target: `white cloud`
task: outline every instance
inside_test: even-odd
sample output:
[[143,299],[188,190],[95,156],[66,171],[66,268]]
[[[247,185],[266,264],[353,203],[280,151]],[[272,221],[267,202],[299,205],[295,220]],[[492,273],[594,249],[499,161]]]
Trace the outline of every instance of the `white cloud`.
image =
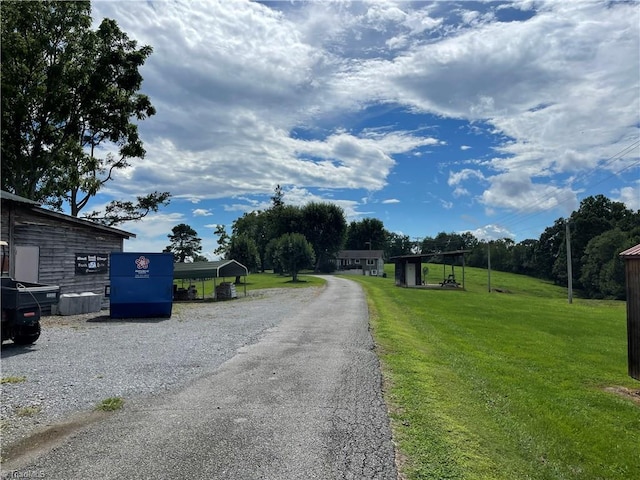
[[[176,204],[224,198],[226,213],[268,208],[275,184],[286,186],[292,202],[327,198],[332,191],[352,218],[357,218],[365,201],[353,200],[388,187],[398,166],[398,156],[422,154],[422,146],[444,147],[444,139],[396,124],[362,121],[359,131],[350,127],[366,107],[401,106],[408,115],[467,121],[467,131],[476,130],[493,140],[494,154],[474,158],[474,169],[441,166],[455,197],[472,196],[480,200],[488,214],[503,208],[526,212],[577,207],[576,193],[588,182],[584,175],[636,139],[640,121],[637,98],[640,63],[638,4],[631,2],[533,2],[509,4],[510,8],[534,9],[528,21],[498,22],[496,12],[505,5],[482,4],[475,13],[465,4],[449,6],[448,2],[274,2],[266,5],[256,2],[93,2],[94,16],[116,18],[121,28],[143,44],[152,44],[154,51],[143,68],[143,88],[159,112],[139,125],[148,155],[123,172],[108,192],[118,199],[155,191],[171,190]],[[636,205],[633,187],[619,186],[619,198]],[[607,162],[604,168],[616,172],[617,162]],[[205,204],[192,215],[212,212]],[[324,197],[310,193],[319,189],[327,193]],[[443,209],[452,209],[452,202],[442,202]],[[472,148],[461,140],[460,151]],[[309,135],[293,135],[297,128]]]
[[393,204],[400,203],[400,200],[393,198],[389,199],[386,199],[381,202],[384,204]]
[[209,209],[194,209],[192,212],[193,216],[197,217],[202,216],[209,216],[213,215],[213,212]]
[[470,192],[466,189],[462,187],[458,186],[454,189],[453,193],[454,197],[458,198],[464,196],[466,196],[470,195]]
[[528,175],[516,171],[489,177],[490,187],[484,191],[481,197],[482,203],[490,208],[498,207],[516,211],[533,212],[560,208],[567,213],[573,211],[578,205],[576,193],[569,188],[564,188],[546,184],[539,184],[533,183]]
[[489,224],[474,230],[469,230],[468,232],[474,235],[477,239],[487,241],[504,239],[505,238],[515,239],[515,235],[505,228],[498,225],[493,224]]
[[125,242],[125,251],[156,252],[162,252],[170,242],[167,236],[175,226],[181,223],[185,223],[184,215],[177,213],[156,213],[148,215],[139,221],[135,222],[128,222],[118,226],[118,228],[135,234],[137,238],[131,238]]
[[638,181],[635,186],[625,187],[618,190],[614,190],[612,193],[612,200],[621,202],[625,204],[629,209],[635,211],[640,210],[640,181]]
[[452,186],[457,185],[464,181],[474,178],[480,180],[485,180],[484,175],[481,171],[477,170],[469,169],[464,169],[457,172],[449,172],[448,185]]

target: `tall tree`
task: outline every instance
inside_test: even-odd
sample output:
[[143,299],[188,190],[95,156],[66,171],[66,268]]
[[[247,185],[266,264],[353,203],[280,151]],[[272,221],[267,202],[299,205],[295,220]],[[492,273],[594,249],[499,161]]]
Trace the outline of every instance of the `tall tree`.
[[172,252],[174,255],[177,262],[184,263],[188,258],[191,262],[198,257],[202,249],[201,243],[201,239],[197,236],[197,232],[193,228],[186,224],[182,223],[172,228],[172,233],[167,235],[171,242],[171,244],[166,247],[165,251]]
[[277,208],[270,208],[267,212],[266,223],[267,221],[267,236],[272,239],[277,238],[287,233],[301,233],[304,231],[302,214],[302,210],[300,207],[291,205],[285,205]]
[[284,193],[281,186],[278,184],[274,190],[274,194],[271,198],[272,204],[272,208],[276,208],[276,209],[284,206]]
[[366,218],[359,221],[353,221],[349,224],[346,236],[345,248],[351,250],[361,250],[366,249],[377,250],[381,250],[385,248],[387,237],[387,233],[381,220],[373,218]]
[[[552,226],[546,228],[541,235],[538,242],[538,249],[536,263],[537,276],[548,279],[553,279],[553,273],[554,265],[560,255],[565,243],[565,224],[563,218],[557,218]],[[562,251],[562,255],[566,255],[566,249]]]
[[[2,165],[2,188],[6,190],[60,209],[67,202],[72,216],[77,216],[104,185],[112,179],[114,171],[128,167],[130,159],[144,157],[145,151],[134,120],[141,120],[156,113],[147,95],[139,94],[142,78],[138,71],[153,50],[149,45],[140,47],[123,32],[114,20],[104,19],[96,31],[91,30],[91,5],[89,1],[75,2],[53,1],[26,2],[6,1],[2,3],[1,27]],[[114,202],[103,216],[97,211],[89,215],[91,219],[110,225],[139,218],[167,203],[170,196],[168,192],[156,192],[138,198],[138,202]],[[99,157],[99,152],[109,150],[115,152]]]
[[620,252],[640,242],[640,226],[634,232],[624,232],[619,228],[615,228],[595,237],[588,243],[583,256],[580,282],[587,296],[594,298],[603,298],[624,299],[626,295],[625,284],[625,269],[623,261],[619,256]]
[[218,224],[214,233],[218,238],[217,242],[218,246],[214,251],[214,254],[218,255],[224,259],[228,258],[228,255],[230,239],[229,235],[227,233],[224,225]]
[[334,257],[343,246],[347,228],[346,222],[342,208],[334,204],[311,202],[302,208],[302,228],[304,236],[312,246],[315,253],[316,261],[315,270],[319,272],[321,264]]
[[412,253],[413,243],[408,235],[404,235],[393,232],[387,232],[386,237],[387,238],[384,249],[386,260],[395,256],[408,255]]
[[263,273],[265,269],[265,262],[266,246],[270,240],[268,228],[268,212],[259,211],[255,211],[244,214],[233,222],[232,231],[234,236],[243,235],[253,240],[258,251],[259,260]]
[[[582,287],[580,280],[582,276],[582,262],[580,261],[583,257],[587,246],[592,239],[607,231],[614,229],[619,226],[629,226],[629,219],[634,217],[633,211],[627,209],[624,203],[612,201],[603,195],[588,196],[581,201],[579,209],[571,214],[569,221],[571,233],[571,249],[573,264],[574,279],[576,279],[578,288]],[[561,255],[556,262],[560,265],[555,269],[559,277],[566,279],[566,274],[562,274],[562,266],[566,266],[566,249],[561,251]]]
[[[234,235],[231,239],[229,246],[228,258],[236,260],[245,266],[251,272],[256,272],[260,266],[260,261],[257,248],[253,239],[245,235]],[[236,281],[239,282],[239,276]]]

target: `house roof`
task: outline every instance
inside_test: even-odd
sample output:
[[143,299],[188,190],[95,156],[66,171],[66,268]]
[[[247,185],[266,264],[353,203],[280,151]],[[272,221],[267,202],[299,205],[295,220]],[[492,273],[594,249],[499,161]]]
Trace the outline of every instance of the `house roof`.
[[633,257],[640,257],[640,244],[637,245],[626,250],[620,253],[619,255],[624,258]]
[[385,255],[383,250],[343,250],[338,253],[338,259],[374,259],[381,258]]
[[112,227],[107,226],[85,219],[76,217],[58,212],[55,212],[41,207],[39,203],[29,199],[1,190],[0,191],[0,197],[3,201],[7,201],[11,203],[24,204],[27,208],[32,207],[31,211],[40,215],[52,218],[64,222],[80,225],[97,230],[106,232],[126,238],[136,237],[136,234]]
[[188,263],[174,263],[174,279],[190,279],[213,278],[229,277],[244,276],[248,275],[248,270],[246,267],[235,260],[223,260],[219,261],[198,262]]

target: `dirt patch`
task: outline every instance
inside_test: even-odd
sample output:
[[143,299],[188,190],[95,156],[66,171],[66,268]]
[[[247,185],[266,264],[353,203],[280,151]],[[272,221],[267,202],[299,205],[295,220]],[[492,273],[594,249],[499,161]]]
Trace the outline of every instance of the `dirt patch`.
[[605,391],[630,399],[638,405],[640,405],[640,390],[633,389],[621,386],[613,386],[611,387],[606,387]]
[[94,411],[74,415],[67,421],[48,426],[32,434],[7,448],[2,450],[2,464],[3,470],[7,469],[16,469],[50,450],[62,442],[66,438],[89,425],[107,417],[112,412]]

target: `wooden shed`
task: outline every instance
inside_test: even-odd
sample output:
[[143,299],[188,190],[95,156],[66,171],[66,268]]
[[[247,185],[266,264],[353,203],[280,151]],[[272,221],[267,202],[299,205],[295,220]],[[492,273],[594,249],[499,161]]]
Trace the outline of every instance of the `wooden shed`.
[[109,254],[113,251],[123,251],[124,240],[135,236],[135,234],[43,208],[36,202],[1,190],[1,219],[0,238],[9,243],[9,273],[16,280],[55,285],[61,286],[61,294],[91,292],[103,295],[109,282]]
[[624,260],[625,265],[627,310],[628,357],[628,372],[631,377],[640,380],[640,244],[628,249],[619,254]]

